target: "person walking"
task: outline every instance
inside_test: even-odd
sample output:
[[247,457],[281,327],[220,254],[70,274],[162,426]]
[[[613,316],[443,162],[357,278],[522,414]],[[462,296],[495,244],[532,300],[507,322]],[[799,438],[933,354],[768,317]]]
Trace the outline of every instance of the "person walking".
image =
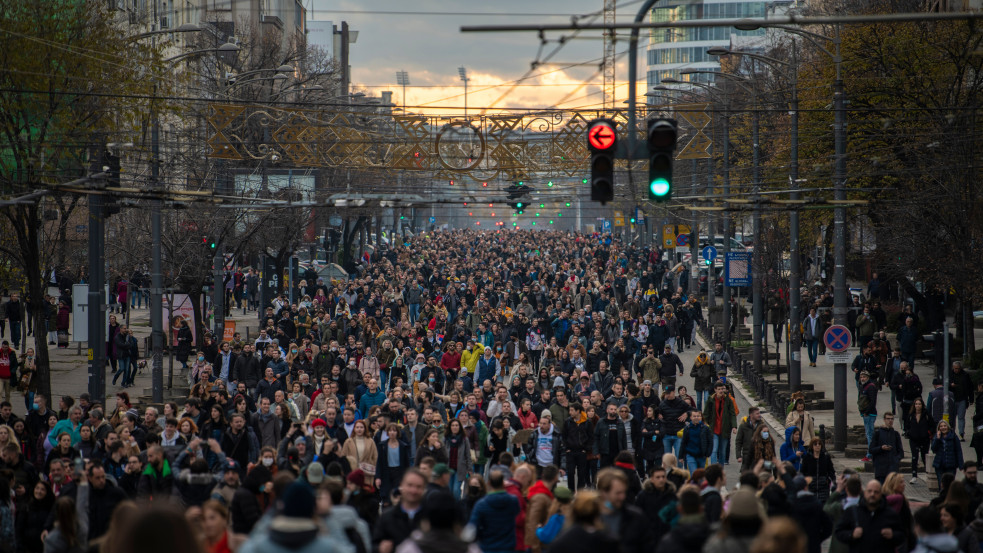
[[882,492],[882,485],[876,480],[871,480],[865,487],[863,497],[857,504],[846,508],[836,527],[835,533],[836,539],[848,546],[849,553],[894,553],[896,547],[904,541],[903,529],[899,515],[887,505]]
[[709,462],[724,465],[728,463],[729,443],[731,435],[737,433],[738,428],[736,415],[737,409],[735,402],[728,392],[726,384],[722,381],[717,381],[714,385],[714,393],[708,400],[703,413],[703,418],[712,432],[712,449]]
[[[900,434],[893,427],[895,417],[894,413],[887,412],[883,416],[883,426],[875,429],[872,441],[869,447],[868,454],[873,460],[874,470],[874,478],[883,484],[887,475],[900,469],[900,462],[904,455],[903,443]],[[913,463],[917,462],[913,458]]]
[[[874,425],[876,421],[877,411],[877,387],[871,379],[870,374],[866,371],[862,371],[859,377],[860,388],[858,396],[857,405],[863,420],[868,450],[873,436]],[[867,462],[871,460],[868,452],[860,461]]]
[[931,450],[935,456],[933,463],[940,489],[943,476],[945,474],[953,474],[962,469],[964,464],[961,444],[947,421],[943,420],[938,423],[936,434],[931,443]]
[[918,463],[919,457],[927,473],[928,469],[926,458],[935,428],[935,424],[923,401],[920,397],[915,399],[907,415],[907,428],[905,433],[909,441],[909,449],[911,457],[912,478],[910,482],[915,484],[918,480]]
[[475,538],[483,553],[510,553],[515,550],[516,538],[515,518],[520,514],[520,507],[518,499],[505,491],[505,476],[501,470],[491,470],[488,475],[488,493],[475,504],[470,517],[470,524],[475,530]]
[[815,367],[818,355],[818,348],[822,330],[822,325],[816,313],[816,308],[810,308],[808,316],[802,321],[802,337],[805,341],[810,362],[809,367]]

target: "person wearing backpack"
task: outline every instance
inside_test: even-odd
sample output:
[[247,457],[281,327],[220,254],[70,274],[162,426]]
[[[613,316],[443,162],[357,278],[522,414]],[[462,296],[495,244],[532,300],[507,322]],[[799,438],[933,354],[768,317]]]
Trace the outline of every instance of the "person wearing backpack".
[[[868,449],[871,443],[873,436],[874,426],[877,416],[877,386],[870,380],[870,374],[866,371],[860,372],[860,390],[858,396],[857,405],[863,421]],[[866,454],[860,461],[867,462],[871,460],[869,454]]]

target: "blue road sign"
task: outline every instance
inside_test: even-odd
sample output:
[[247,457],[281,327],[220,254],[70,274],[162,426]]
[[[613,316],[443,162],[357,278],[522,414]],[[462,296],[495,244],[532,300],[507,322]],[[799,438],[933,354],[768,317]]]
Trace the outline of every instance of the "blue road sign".
[[433,225],[434,224],[436,223],[436,218],[434,217],[429,217],[429,224]]
[[709,262],[714,260],[717,256],[717,251],[715,247],[709,245],[704,247],[702,251],[702,256],[705,260]]
[[751,252],[742,251],[738,252],[725,252],[725,264],[724,268],[725,280],[725,284],[730,287],[744,287],[751,286],[752,281],[751,266]]
[[606,220],[603,220],[602,225],[603,232],[610,232],[612,227],[611,228],[612,222],[609,220],[604,219]]
[[828,350],[836,353],[845,351],[849,348],[852,341],[852,337],[850,331],[847,327],[840,325],[831,325],[824,334],[824,342]]

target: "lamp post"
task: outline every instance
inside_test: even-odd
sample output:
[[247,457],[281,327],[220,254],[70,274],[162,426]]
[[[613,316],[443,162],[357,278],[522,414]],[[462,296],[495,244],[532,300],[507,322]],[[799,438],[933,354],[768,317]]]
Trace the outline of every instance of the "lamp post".
[[[161,228],[161,214],[162,200],[158,197],[151,202],[151,231],[152,235],[150,309],[152,359],[152,400],[159,403],[163,401],[163,364],[162,360],[164,339],[163,318],[163,294],[161,250],[162,233]],[[151,192],[160,193],[159,113],[156,107],[156,97],[157,87],[155,81],[151,106],[152,113],[151,144],[152,152],[150,184]],[[212,52],[227,52],[238,51],[239,47],[235,44],[227,43],[217,48],[194,51],[165,59],[164,63],[172,63],[192,56]],[[184,24],[173,30],[158,30],[133,36],[129,40],[137,41],[141,39],[171,32],[197,32],[201,28],[191,24]],[[102,379],[99,394],[93,394],[91,388],[93,384],[90,371],[90,395],[96,400],[104,395],[104,379]],[[99,282],[90,284],[90,304],[93,287],[97,288],[97,294],[101,297],[103,285],[101,277]],[[102,337],[102,323],[100,322],[98,336]],[[102,361],[100,357],[98,370],[102,370]],[[90,324],[90,332],[96,329]],[[101,304],[97,310],[101,313]]]
[[[724,184],[724,195],[729,194],[729,141],[726,108],[724,114],[724,142],[723,146],[724,158],[723,162],[725,179]],[[715,260],[711,260],[707,268],[707,304],[709,308],[715,305],[715,284],[716,280],[715,267]],[[729,335],[730,308],[729,303],[729,288],[724,282],[724,316],[725,337]],[[712,211],[707,211],[708,244],[713,245],[715,240],[714,221]],[[685,83],[705,89],[711,99],[723,94],[713,86],[696,82]],[[708,196],[712,196],[713,188],[713,158],[711,149],[711,157],[708,161],[708,183],[707,192]],[[729,215],[725,210],[724,256],[729,249],[729,237],[725,229],[729,229]],[[678,90],[660,85],[653,87],[653,90],[679,91]],[[728,343],[726,338],[723,343]],[[726,99],[723,103],[726,107]]]
[[467,75],[467,69],[463,66],[458,68],[460,79],[464,84],[464,117],[467,121],[467,97],[468,83],[471,79]]
[[[788,358],[789,368],[789,389],[793,392],[801,389],[801,333],[798,328],[798,324],[801,319],[801,274],[799,250],[799,213],[798,206],[793,204],[790,214],[790,234],[789,337],[790,354]],[[797,47],[793,40],[792,47],[792,61],[788,62],[763,55],[717,47],[708,48],[708,54],[716,56],[729,55],[740,55],[759,60],[775,68],[782,67],[788,70],[791,84],[790,107],[790,152],[789,175],[791,189],[790,200],[799,201],[798,149]]]
[[[848,307],[845,269],[846,257],[845,200],[846,160],[845,107],[845,92],[842,77],[842,61],[840,27],[836,24],[833,36],[828,36],[817,33],[783,25],[772,26],[795,35],[803,37],[832,59],[835,71],[833,88],[834,124],[834,147],[835,161],[833,179],[834,197],[838,204],[834,207],[834,293],[833,324],[846,325]],[[834,448],[839,451],[845,450],[847,438],[847,367],[845,363],[834,363]],[[757,30],[761,24],[748,21],[734,25],[739,30]],[[823,42],[833,44],[831,50],[822,45]]]
[[763,364],[762,337],[763,309],[763,292],[761,272],[761,246],[760,242],[761,226],[761,211],[759,202],[760,186],[760,155],[759,132],[760,115],[758,107],[756,86],[749,87],[742,83],[752,83],[751,79],[728,73],[714,71],[684,70],[680,74],[710,74],[733,81],[751,94],[753,110],[752,115],[752,200],[754,204],[752,215],[752,231],[754,242],[754,248],[752,260],[752,327],[753,365],[756,372],[760,373]]

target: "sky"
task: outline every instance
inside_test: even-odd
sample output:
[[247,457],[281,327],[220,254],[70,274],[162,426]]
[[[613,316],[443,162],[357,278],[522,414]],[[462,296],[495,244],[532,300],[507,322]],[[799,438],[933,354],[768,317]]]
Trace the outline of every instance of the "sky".
[[[570,22],[571,16],[600,12],[601,0],[304,0],[310,20],[348,21],[351,30],[359,31],[357,42],[350,47],[353,89],[377,97],[382,90],[392,90],[395,104],[403,105],[402,88],[396,84],[396,71],[407,70],[411,85],[407,86],[405,102],[410,112],[430,112],[443,108],[464,109],[464,87],[458,72],[459,66],[466,66],[469,78],[467,102],[470,114],[486,108],[490,114],[501,108],[600,107],[602,77],[598,66],[604,49],[600,31],[584,31],[576,38],[569,41],[549,60],[557,64],[545,64],[530,72],[541,43],[534,32],[486,33],[461,33],[461,25],[493,25]],[[627,56],[621,56],[616,66],[617,100],[619,104],[626,99]],[[637,0],[618,0],[626,6],[618,13],[618,21],[631,21],[639,4]],[[558,46],[557,38],[569,32],[546,34],[549,43],[542,47],[544,57]],[[639,81],[644,84],[644,52],[639,53]],[[618,54],[626,50],[628,42],[626,33],[615,46]],[[514,89],[508,85],[525,77]]]

